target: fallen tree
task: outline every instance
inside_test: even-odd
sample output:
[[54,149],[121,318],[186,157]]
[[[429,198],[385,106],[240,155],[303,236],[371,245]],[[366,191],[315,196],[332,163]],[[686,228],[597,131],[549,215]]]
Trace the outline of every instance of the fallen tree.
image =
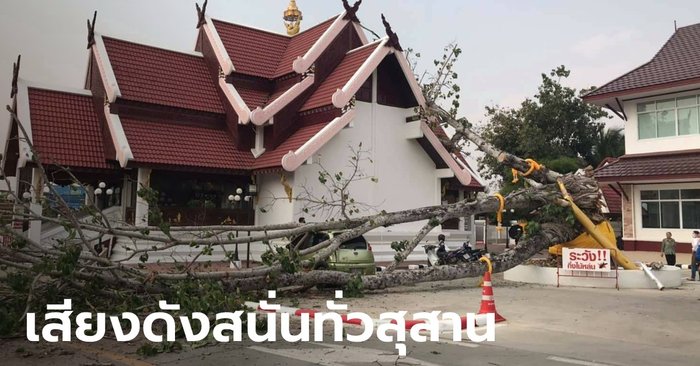
[[[315,285],[356,286],[369,290],[426,282],[481,276],[486,270],[485,264],[479,262],[409,271],[396,269],[431,230],[447,220],[459,217],[496,212],[503,208],[498,198],[481,194],[471,201],[356,217],[350,217],[342,211],[347,205],[341,205],[341,219],[317,223],[296,223],[262,226],[223,225],[202,227],[171,227],[157,207],[157,195],[150,188],[141,188],[137,194],[150,203],[149,228],[110,222],[92,200],[85,207],[86,217],[78,217],[50,184],[50,173],[39,153],[33,149],[14,106],[7,106],[13,122],[18,126],[21,138],[33,151],[31,162],[40,174],[40,186],[35,185],[30,195],[10,190],[7,194],[15,206],[0,213],[5,218],[36,220],[63,226],[68,235],[56,243],[37,242],[14,230],[6,222],[0,228],[2,234],[13,239],[10,246],[0,246],[0,265],[6,274],[0,285],[0,299],[5,307],[2,314],[13,314],[17,320],[30,309],[40,310],[44,304],[71,296],[78,308],[152,308],[160,298],[187,303],[183,310],[209,311],[241,303],[240,294],[292,286],[310,287]],[[513,248],[492,258],[493,271],[500,272],[516,266],[551,245],[571,240],[582,231],[572,218],[557,184],[562,182],[578,206],[596,222],[603,220],[600,209],[600,191],[595,181],[587,176],[563,175],[493,147],[472,130],[466,119],[455,118],[455,110],[444,110],[437,102],[447,97],[440,90],[452,84],[439,77],[424,88],[428,103],[417,112],[420,118],[433,126],[449,126],[456,132],[449,141],[442,141],[450,150],[459,152],[468,141],[504,165],[527,175],[528,185],[504,197],[504,207],[528,213],[529,224],[524,238]],[[393,264],[381,274],[359,278],[347,273],[313,269],[316,263],[324,261],[345,241],[380,227],[416,221],[428,221],[397,253]],[[229,260],[235,259],[226,246],[253,242],[268,246],[264,265],[251,269],[232,271],[202,271],[194,264],[210,255],[214,247],[222,248]],[[180,246],[200,248],[200,253],[173,272],[158,271],[145,266],[150,256]],[[271,246],[271,240],[293,237],[319,231],[343,229],[341,234],[307,249]],[[134,244],[127,259],[114,260],[94,247],[106,234]],[[30,201],[55,200],[42,212],[33,209]],[[136,242],[154,243],[147,247],[138,247]],[[236,236],[233,232],[251,232],[246,236]],[[135,257],[141,261],[138,265],[129,264]],[[456,56],[445,61],[454,63]],[[445,66],[445,73],[452,68]],[[4,176],[7,186],[12,187]]]

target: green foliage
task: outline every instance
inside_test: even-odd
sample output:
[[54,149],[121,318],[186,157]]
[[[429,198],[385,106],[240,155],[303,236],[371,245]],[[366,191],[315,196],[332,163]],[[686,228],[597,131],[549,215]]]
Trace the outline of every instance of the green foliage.
[[344,288],[343,295],[346,298],[357,298],[364,297],[363,288],[364,288],[361,276],[357,275],[351,278],[347,283]]
[[270,266],[276,264],[280,264],[284,273],[295,273],[299,271],[301,267],[300,259],[296,252],[285,247],[276,247],[274,248],[270,248],[262,254],[261,259],[264,264]]
[[14,295],[0,298],[0,327],[0,337],[13,335],[23,325],[19,320],[23,313],[25,306],[25,302],[32,280],[31,278],[23,274],[10,272],[4,281]]
[[169,303],[176,303],[180,305],[182,314],[189,314],[193,312],[202,312],[208,314],[212,314],[223,311],[232,311],[244,308],[244,300],[240,294],[226,289],[220,281],[201,279],[186,279],[173,284],[171,293],[167,299]]
[[399,262],[404,258],[402,258],[400,253],[402,253],[407,247],[410,241],[404,240],[400,241],[395,241],[391,243],[391,249],[397,252],[394,257],[395,262]]
[[158,347],[157,347],[151,343],[144,343],[143,345],[138,348],[136,352],[139,356],[146,357],[151,357],[156,356],[159,352],[159,351]]
[[[436,71],[435,75],[424,73],[428,78],[423,85],[423,92],[427,99],[431,101],[441,101],[450,105],[449,110],[450,115],[455,119],[460,105],[460,97],[461,87],[457,84],[458,74],[453,69],[462,51],[455,42],[444,47],[442,57],[433,61]],[[419,58],[419,53],[414,55]],[[419,82],[423,82],[422,77]]]
[[599,131],[594,148],[593,160],[590,162],[596,168],[606,157],[618,157],[625,154],[625,137],[622,129],[618,128],[610,128],[608,129]]
[[[542,82],[533,98],[528,98],[517,108],[487,107],[488,122],[481,131],[481,136],[495,147],[521,157],[533,158],[547,166],[560,164],[559,168],[564,168],[563,173],[586,165],[595,163],[594,150],[599,135],[605,124],[599,120],[610,117],[607,113],[599,107],[583,102],[580,92],[575,89],[562,85],[562,79],[569,77],[570,73],[563,65],[546,74],[542,74]],[[479,160],[484,166],[483,173],[487,177],[503,176],[506,181],[511,174],[492,157],[486,157]]]
[[405,250],[409,242],[407,240],[403,240],[401,241],[395,241],[391,243],[391,249],[397,252],[401,252]]
[[541,225],[536,221],[529,221],[525,227],[525,236],[532,236],[538,234],[541,230]]
[[56,269],[64,275],[68,275],[72,273],[76,268],[81,251],[80,245],[76,244],[64,244],[62,250],[61,249],[62,254],[58,258],[56,262]]

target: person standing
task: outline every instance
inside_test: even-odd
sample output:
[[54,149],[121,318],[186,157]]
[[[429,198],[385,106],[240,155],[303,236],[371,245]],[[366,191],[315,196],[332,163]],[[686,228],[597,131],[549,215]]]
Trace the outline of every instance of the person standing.
[[698,251],[700,244],[700,231],[695,230],[692,234],[693,241],[692,242],[691,265],[691,277],[688,279],[691,281],[696,281],[696,273],[698,269],[698,261],[696,257],[696,252]]
[[661,247],[661,257],[665,256],[668,265],[675,266],[676,262],[676,243],[672,236],[672,232],[666,232],[666,238],[662,240]]

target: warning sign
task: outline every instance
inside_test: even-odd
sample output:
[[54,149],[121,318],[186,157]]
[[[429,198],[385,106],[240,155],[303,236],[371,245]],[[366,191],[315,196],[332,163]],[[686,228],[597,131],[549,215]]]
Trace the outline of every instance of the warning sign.
[[563,248],[562,255],[562,268],[567,270],[584,271],[609,272],[611,269],[610,249],[596,249],[574,248]]

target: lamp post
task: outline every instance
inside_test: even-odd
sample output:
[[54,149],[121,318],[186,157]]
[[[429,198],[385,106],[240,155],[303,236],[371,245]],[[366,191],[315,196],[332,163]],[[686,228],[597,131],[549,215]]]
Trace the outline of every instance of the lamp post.
[[[108,203],[112,196],[114,192],[113,188],[106,189],[107,186],[105,182],[98,182],[98,188],[94,189],[95,199],[96,205],[103,219],[108,220],[104,215],[102,209],[107,205],[105,201]],[[98,241],[94,248],[98,255],[102,252],[104,248],[102,247],[103,237],[102,232],[99,236]],[[108,259],[111,255],[111,244],[107,248],[108,250],[107,255]],[[101,195],[105,192],[105,196]]]

